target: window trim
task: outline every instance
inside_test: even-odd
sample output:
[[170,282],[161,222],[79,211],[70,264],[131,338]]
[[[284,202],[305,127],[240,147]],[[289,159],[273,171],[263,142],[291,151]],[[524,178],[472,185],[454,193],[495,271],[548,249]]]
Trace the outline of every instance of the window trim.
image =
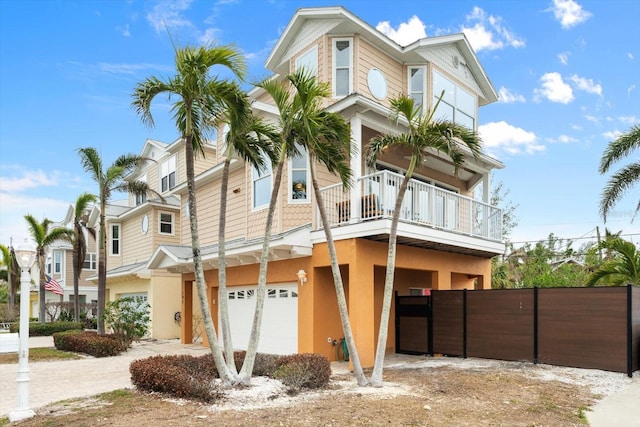
[[258,169],[253,166],[250,166],[251,180],[251,212],[262,210],[268,208],[270,202],[269,200],[265,203],[260,205],[256,205],[255,188],[255,184],[258,180],[265,179],[269,179],[269,197],[273,189],[273,168],[270,161],[267,156],[263,154],[263,157],[265,161],[265,166],[266,166],[264,171],[265,175],[257,176],[259,173]]
[[[112,223],[109,227],[109,256],[121,256],[122,252],[122,228],[120,223]],[[118,237],[114,239],[114,234],[113,232],[114,228],[118,228]],[[118,250],[115,254],[113,250],[114,246],[114,241],[117,242]]]
[[[338,38],[333,38],[332,41],[332,97],[337,98],[341,98],[347,96],[353,92],[353,83],[354,77],[353,73],[354,63],[353,59],[354,43],[354,37],[340,37]],[[336,81],[337,83],[336,74],[337,69],[336,64],[337,43],[341,41],[347,41],[350,43],[349,48],[349,62],[348,69],[349,73],[348,86],[348,90],[347,94],[341,95],[336,94]]]
[[64,255],[63,251],[59,250],[53,250],[52,265],[53,265],[52,269],[54,274],[62,274],[62,272],[64,261]]
[[[464,87],[445,73],[437,69],[433,69],[431,74],[432,79],[430,88],[432,93],[431,108],[435,107],[435,104],[440,94],[436,94],[433,86],[435,81],[435,74],[437,73],[439,77],[451,83],[454,87],[454,103],[453,105],[443,99],[440,103],[451,107],[453,111],[453,122],[457,124],[464,125],[456,119],[458,112],[472,119],[473,121],[473,127],[471,130],[476,131],[478,124],[478,102],[477,95],[472,91]],[[468,112],[461,109],[458,104],[458,91],[463,91],[470,96],[474,101],[474,108],[473,115],[469,116]]]
[[410,98],[412,96],[411,79],[411,69],[422,69],[423,75],[422,103],[423,111],[426,104],[427,106],[427,101],[428,97],[427,95],[428,91],[427,80],[427,75],[428,71],[426,65],[408,65],[407,68],[407,92]]
[[[290,183],[288,187],[288,204],[311,204],[311,182],[310,171],[309,158],[308,151],[301,146],[296,143],[296,148],[304,152],[306,157],[305,168],[306,198],[302,199],[297,199],[293,197],[293,175],[294,171],[293,164],[293,160],[291,157],[288,162],[288,182]],[[296,171],[301,171],[302,169],[297,168]]]
[[[177,155],[172,155],[162,162],[160,163],[159,172],[159,187],[160,193],[165,193],[170,191],[177,186]],[[167,176],[167,190],[163,189],[163,179]],[[174,174],[174,180],[172,187],[170,178],[172,173]],[[167,173],[165,176],[163,173],[163,169],[166,164],[167,166]]]
[[[169,235],[173,236],[175,233],[175,217],[174,213],[165,211],[158,211],[158,234],[163,235]],[[170,224],[171,228],[171,232],[162,231],[162,226],[163,224],[167,224],[167,222],[162,220],[162,215],[169,215],[171,218]]]
[[[147,200],[147,194],[145,193],[143,194],[134,194],[134,200],[135,206],[138,206],[145,203]],[[138,181],[148,183],[147,174],[145,174],[135,179]]]
[[[86,255],[85,259],[83,262],[83,270],[90,271],[95,271],[97,268],[97,254],[93,252],[89,253],[89,251]],[[89,267],[86,267],[87,262],[89,266]],[[92,266],[94,267],[92,269],[91,266]],[[87,260],[88,257],[88,261]]]
[[[315,72],[312,74],[316,76],[318,75],[319,62],[318,55],[318,45],[316,44],[310,48],[305,52],[297,57],[295,61],[295,70],[297,71],[301,68],[300,61],[303,58],[310,56],[312,57],[315,56]],[[313,55],[312,52],[316,52]]]

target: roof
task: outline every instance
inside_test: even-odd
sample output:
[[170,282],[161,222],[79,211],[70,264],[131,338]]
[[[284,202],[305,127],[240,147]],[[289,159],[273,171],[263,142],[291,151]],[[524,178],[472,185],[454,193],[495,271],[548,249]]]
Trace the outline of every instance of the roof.
[[[145,260],[144,262],[136,263],[118,267],[107,271],[106,275],[108,279],[120,278],[124,278],[129,276],[146,277],[150,277],[150,271],[146,268],[147,263]],[[87,278],[88,281],[94,281],[98,280],[98,275]]]

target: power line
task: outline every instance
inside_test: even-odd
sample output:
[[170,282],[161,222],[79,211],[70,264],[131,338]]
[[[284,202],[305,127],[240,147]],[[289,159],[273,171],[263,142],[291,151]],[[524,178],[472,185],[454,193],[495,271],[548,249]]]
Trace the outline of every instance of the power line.
[[[570,238],[565,238],[554,235],[554,239],[558,240],[567,241],[581,240],[596,239],[598,236],[586,236]],[[544,239],[530,240],[525,241],[509,242],[511,244],[516,244],[537,243],[544,242],[548,241],[548,237]],[[640,233],[630,233],[626,234],[620,234],[619,237],[629,237],[640,236]],[[592,233],[595,229],[591,231]]]

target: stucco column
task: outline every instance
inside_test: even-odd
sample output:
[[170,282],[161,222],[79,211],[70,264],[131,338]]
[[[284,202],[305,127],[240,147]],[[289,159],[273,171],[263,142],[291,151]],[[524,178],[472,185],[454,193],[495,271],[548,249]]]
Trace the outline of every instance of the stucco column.
[[375,347],[377,336],[375,328],[376,323],[375,314],[374,268],[370,257],[358,250],[349,267],[349,289],[348,304],[351,322],[356,345],[362,366],[365,368],[373,366],[375,357]]
[[357,152],[351,158],[350,164],[352,172],[353,182],[353,186],[351,190],[350,205],[351,203],[350,216],[350,222],[357,222],[357,220],[360,216],[362,188],[361,182],[358,180],[362,175],[362,153],[363,149],[362,132],[362,121],[358,116],[354,116],[350,121],[351,140],[357,147]]

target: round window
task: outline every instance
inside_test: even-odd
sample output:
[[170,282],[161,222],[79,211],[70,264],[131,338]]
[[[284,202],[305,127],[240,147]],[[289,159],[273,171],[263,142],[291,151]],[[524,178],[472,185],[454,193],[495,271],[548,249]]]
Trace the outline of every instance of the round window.
[[367,81],[369,89],[371,93],[375,98],[379,100],[383,100],[386,96],[387,92],[387,86],[386,81],[383,74],[379,69],[375,68],[371,68],[368,73]]
[[148,217],[146,214],[142,219],[141,226],[141,230],[143,235],[147,233],[149,225],[149,222]]

